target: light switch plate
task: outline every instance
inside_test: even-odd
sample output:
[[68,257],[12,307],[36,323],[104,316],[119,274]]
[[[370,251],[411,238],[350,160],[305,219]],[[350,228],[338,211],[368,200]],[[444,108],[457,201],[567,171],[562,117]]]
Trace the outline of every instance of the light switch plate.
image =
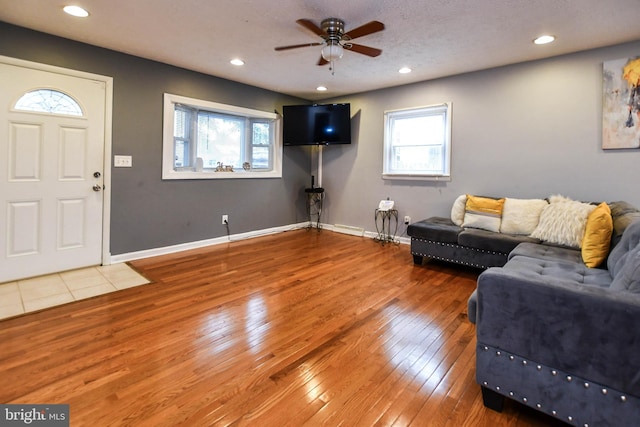
[[115,155],[114,158],[114,167],[132,167],[132,156],[119,155]]

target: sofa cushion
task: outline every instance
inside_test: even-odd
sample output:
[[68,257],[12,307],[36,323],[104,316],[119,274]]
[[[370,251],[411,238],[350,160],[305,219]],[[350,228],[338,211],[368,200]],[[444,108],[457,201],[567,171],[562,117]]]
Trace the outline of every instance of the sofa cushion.
[[632,222],[626,229],[620,241],[610,252],[607,262],[607,268],[612,278],[615,278],[625,265],[627,257],[632,249],[636,248],[640,242],[640,220]]
[[609,202],[613,224],[612,246],[615,246],[619,241],[626,228],[632,223],[640,219],[640,211],[629,203],[624,201]]
[[612,290],[627,291],[634,293],[640,293],[640,244],[629,251],[624,264],[620,270],[615,276],[612,282],[611,287]]
[[532,243],[526,242],[518,245],[514,250],[510,252],[508,260],[516,256],[526,256],[539,259],[561,261],[582,264],[582,256],[581,251],[571,248],[550,245],[539,243]]
[[506,198],[504,204],[502,215],[502,219],[500,227],[500,232],[510,234],[515,234],[530,235],[538,225],[541,212],[549,203],[543,199],[524,199]]
[[544,208],[541,214],[539,224],[530,236],[548,243],[578,248],[580,248],[585,231],[588,215],[597,207],[593,205],[562,198],[557,201],[550,197],[551,203]]
[[581,247],[582,259],[586,266],[593,268],[600,266],[607,258],[609,252],[613,227],[610,207],[604,202],[599,205],[589,214]]
[[526,256],[514,256],[505,264],[504,269],[516,273],[522,277],[549,283],[557,282],[602,287],[610,287],[612,280],[607,270],[590,268],[585,266],[582,262],[577,263],[554,260],[533,258]]
[[462,228],[452,223],[451,219],[440,217],[433,217],[414,223],[410,224],[407,229],[407,234],[412,237],[435,241],[445,243],[457,243],[458,239],[458,235],[462,230]]
[[500,228],[501,218],[505,198],[497,199],[486,197],[475,196],[467,194],[466,199],[464,220],[462,226],[466,228],[477,228],[495,232],[499,232]]
[[526,236],[497,233],[480,229],[467,228],[460,232],[458,236],[458,244],[464,246],[493,251],[507,254],[523,242],[538,242],[540,241]]

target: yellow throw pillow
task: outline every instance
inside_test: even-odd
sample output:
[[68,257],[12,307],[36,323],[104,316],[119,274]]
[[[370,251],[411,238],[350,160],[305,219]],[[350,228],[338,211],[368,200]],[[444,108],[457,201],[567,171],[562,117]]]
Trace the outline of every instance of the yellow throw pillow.
[[462,226],[464,227],[484,229],[490,231],[499,232],[503,207],[505,200],[504,198],[498,199],[468,195],[467,196],[464,219]]
[[589,214],[583,239],[581,252],[583,261],[587,267],[594,268],[602,264],[608,256],[613,228],[613,223],[609,206],[604,202],[599,205]]

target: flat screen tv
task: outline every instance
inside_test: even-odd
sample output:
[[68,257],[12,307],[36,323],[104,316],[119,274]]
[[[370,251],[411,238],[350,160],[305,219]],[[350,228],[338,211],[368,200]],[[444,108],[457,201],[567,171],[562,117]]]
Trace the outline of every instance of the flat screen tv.
[[283,106],[283,142],[285,146],[347,144],[351,144],[351,127],[350,104],[301,105]]

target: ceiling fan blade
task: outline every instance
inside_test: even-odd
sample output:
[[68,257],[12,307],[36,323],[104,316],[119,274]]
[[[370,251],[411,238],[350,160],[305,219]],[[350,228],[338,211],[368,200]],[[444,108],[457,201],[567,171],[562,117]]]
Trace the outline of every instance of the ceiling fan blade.
[[283,46],[273,48],[277,51],[279,51],[293,49],[304,47],[317,46],[323,45],[326,43],[319,42],[317,43],[308,43],[295,45]]
[[384,24],[378,21],[372,21],[368,23],[354,29],[348,32],[343,35],[343,39],[351,40],[360,37],[384,30],[385,27]]
[[318,63],[317,64],[318,66],[322,66],[327,64],[330,62],[326,60],[321,56],[319,59]]
[[326,32],[324,31],[314,23],[311,21],[307,19],[298,19],[296,22],[300,25],[306,28],[319,36],[323,38],[327,36]]
[[344,45],[345,48],[352,51],[372,57],[376,57],[383,53],[381,49],[374,48],[362,45],[349,43]]

